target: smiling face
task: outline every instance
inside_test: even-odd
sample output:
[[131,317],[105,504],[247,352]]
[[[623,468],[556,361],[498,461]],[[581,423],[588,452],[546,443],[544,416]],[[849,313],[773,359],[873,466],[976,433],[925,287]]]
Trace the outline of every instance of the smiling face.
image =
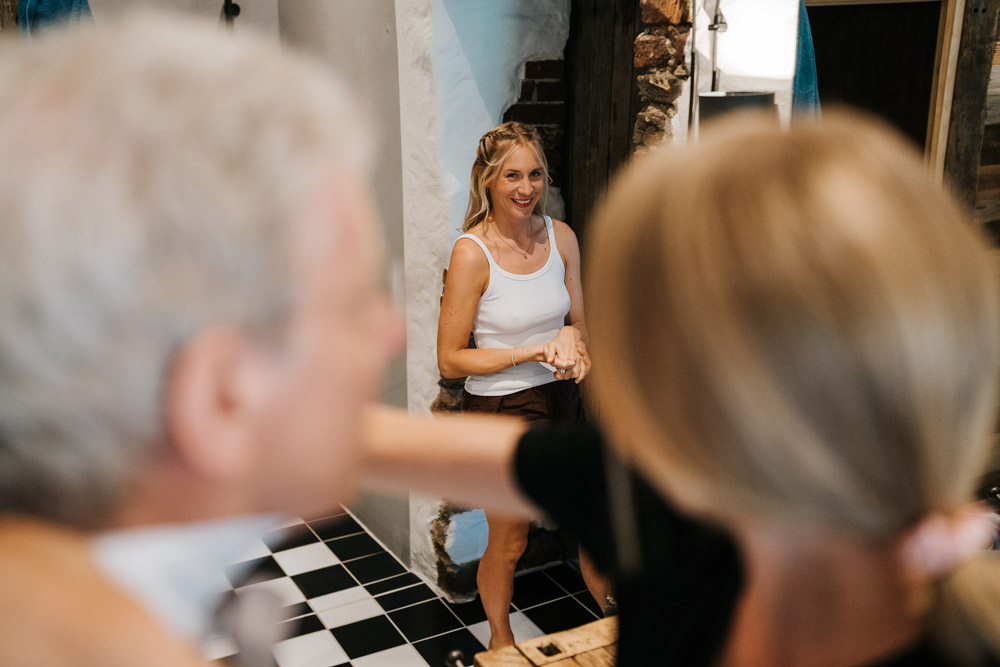
[[503,163],[497,176],[490,184],[490,196],[494,218],[514,219],[529,219],[544,192],[545,184],[545,170],[536,148],[532,144],[522,143],[516,147]]

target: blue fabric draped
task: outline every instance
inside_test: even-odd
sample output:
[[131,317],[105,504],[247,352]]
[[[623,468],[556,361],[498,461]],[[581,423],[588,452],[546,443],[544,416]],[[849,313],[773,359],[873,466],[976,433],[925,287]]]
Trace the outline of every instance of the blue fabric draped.
[[92,16],[88,0],[20,0],[18,8],[18,25],[22,34],[29,36],[48,27],[72,20],[91,20]]
[[804,0],[800,0],[796,62],[793,84],[793,92],[792,105],[793,115],[818,115],[820,111],[820,105],[815,55],[809,20]]

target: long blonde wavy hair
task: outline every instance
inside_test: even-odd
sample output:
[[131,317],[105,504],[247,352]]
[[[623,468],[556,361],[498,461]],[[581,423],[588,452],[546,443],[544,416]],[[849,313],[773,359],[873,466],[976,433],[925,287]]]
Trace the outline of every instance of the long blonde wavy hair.
[[543,214],[545,210],[545,199],[549,181],[548,166],[538,131],[532,126],[514,121],[509,121],[493,128],[483,135],[478,145],[470,177],[469,202],[462,227],[464,233],[486,219],[492,210],[489,187],[501,171],[504,161],[520,146],[529,146],[533,148],[543,168],[546,186],[533,211],[537,214]]
[[[952,513],[970,501],[987,460],[996,413],[1000,335],[996,265],[978,231],[928,174],[917,152],[892,131],[859,117],[824,112],[822,123],[781,132],[772,122],[739,116],[705,132],[698,145],[666,148],[633,164],[616,180],[595,217],[587,262],[588,302],[597,400],[617,447],[664,492],[727,523],[755,516],[790,524],[837,529],[879,541],[899,538],[932,512]],[[982,552],[935,583],[931,623],[945,646],[969,663],[1000,652],[1000,565],[995,552]]]

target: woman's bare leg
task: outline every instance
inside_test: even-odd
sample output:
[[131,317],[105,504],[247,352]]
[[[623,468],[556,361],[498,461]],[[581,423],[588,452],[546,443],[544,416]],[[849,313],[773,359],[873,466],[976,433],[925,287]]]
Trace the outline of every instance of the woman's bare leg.
[[586,553],[581,546],[579,550],[579,560],[581,573],[588,590],[599,606],[602,613],[606,612],[608,598],[612,593],[612,588],[609,580],[599,573]]
[[491,634],[488,648],[490,650],[515,643],[510,624],[509,611],[513,589],[513,577],[516,564],[526,547],[529,522],[520,519],[516,519],[486,511],[489,532],[487,547],[480,561],[477,574],[477,583],[482,603],[487,616]]

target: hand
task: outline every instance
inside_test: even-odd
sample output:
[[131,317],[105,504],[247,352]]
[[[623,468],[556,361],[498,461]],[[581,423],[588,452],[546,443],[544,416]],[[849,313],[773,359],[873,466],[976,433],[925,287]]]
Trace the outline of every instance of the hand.
[[576,364],[570,369],[565,370],[565,372],[558,368],[553,374],[557,380],[566,380],[573,379],[577,385],[588,375],[592,364],[586,345],[583,341],[576,342],[576,350],[578,355]]
[[576,364],[579,357],[576,345],[580,338],[580,332],[573,326],[564,326],[552,341],[545,345],[545,362],[556,367],[557,371],[565,369],[567,375]]

